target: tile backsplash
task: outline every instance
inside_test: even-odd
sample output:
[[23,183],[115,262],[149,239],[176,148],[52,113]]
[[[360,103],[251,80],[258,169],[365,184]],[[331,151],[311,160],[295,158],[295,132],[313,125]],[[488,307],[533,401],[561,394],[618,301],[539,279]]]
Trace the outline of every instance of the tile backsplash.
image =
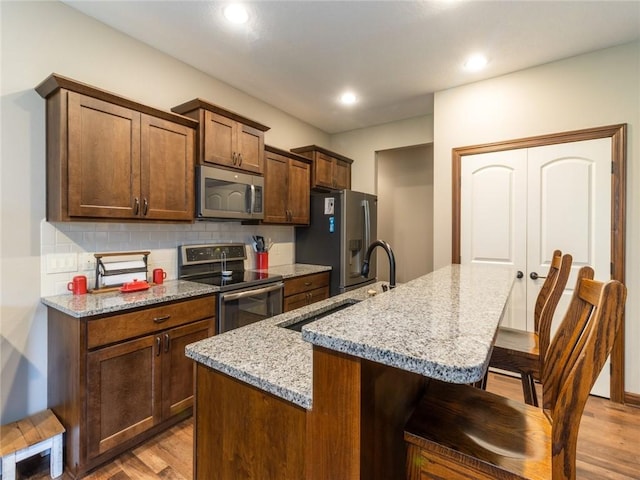
[[42,220],[41,225],[41,296],[46,296],[67,293],[67,283],[76,275],[87,275],[89,287],[93,287],[95,282],[95,253],[149,250],[148,270],[159,267],[167,271],[167,279],[177,279],[177,247],[184,244],[224,243],[237,242],[246,244],[247,259],[244,268],[255,268],[255,256],[252,247],[252,235],[261,235],[272,240],[273,245],[269,253],[269,266],[292,264],[295,259],[295,236],[294,227],[283,226],[243,225],[238,222],[198,222],[191,224],[161,224],[86,222],[52,223]]

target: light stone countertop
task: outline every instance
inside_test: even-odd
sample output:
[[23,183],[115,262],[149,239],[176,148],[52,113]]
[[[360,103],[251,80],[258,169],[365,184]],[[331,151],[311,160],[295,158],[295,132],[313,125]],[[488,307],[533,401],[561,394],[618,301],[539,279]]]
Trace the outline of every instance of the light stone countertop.
[[118,291],[99,293],[89,293],[82,295],[76,295],[68,294],[44,297],[40,300],[46,305],[56,309],[76,318],[81,318],[118,312],[146,306],[152,306],[159,303],[175,301],[215,293],[219,288],[203,284],[180,280],[169,280],[160,285],[153,285],[147,290],[125,293]]
[[[308,409],[312,407],[312,344],[442,380],[457,383],[475,382],[484,375],[497,329],[515,278],[515,271],[509,267],[480,265],[451,265],[402,285],[391,291],[370,296],[367,292],[371,289],[381,292],[382,281],[284,314],[186,346],[187,356],[205,365]],[[302,334],[280,327],[312,316],[340,304],[361,301],[304,327]]]
[[[169,302],[218,292],[220,287],[181,280],[169,280],[160,285],[153,285],[147,290],[135,292],[123,293],[118,291],[80,295],[65,294],[46,297],[41,298],[42,303],[76,318],[81,318],[118,312],[165,302]],[[293,265],[275,266],[265,270],[271,274],[281,275],[284,279],[332,270],[329,266],[301,264],[291,264]]]
[[297,263],[297,264],[286,265],[269,267],[267,270],[260,270],[251,269],[259,272],[261,271],[265,271],[271,274],[281,275],[285,279],[301,276],[317,273],[328,271],[332,271],[330,266],[306,264]]

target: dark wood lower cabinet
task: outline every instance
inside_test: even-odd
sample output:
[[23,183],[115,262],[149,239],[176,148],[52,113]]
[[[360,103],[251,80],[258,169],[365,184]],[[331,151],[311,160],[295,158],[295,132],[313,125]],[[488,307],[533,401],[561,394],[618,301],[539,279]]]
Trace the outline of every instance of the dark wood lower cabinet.
[[286,312],[329,298],[329,286],[330,272],[327,271],[293,278],[285,280],[284,285],[283,311]]
[[101,349],[88,353],[87,384],[87,413],[88,457],[93,458],[109,450],[149,429],[160,420],[160,414],[154,406],[154,399],[158,397],[161,380],[161,370],[155,360],[155,338],[150,336]]
[[49,405],[66,428],[65,472],[74,478],[82,477],[91,469],[165,428],[191,415],[194,392],[194,363],[184,355],[186,345],[214,334],[215,299],[212,295],[184,301],[160,305],[123,314],[78,319],[49,308]]

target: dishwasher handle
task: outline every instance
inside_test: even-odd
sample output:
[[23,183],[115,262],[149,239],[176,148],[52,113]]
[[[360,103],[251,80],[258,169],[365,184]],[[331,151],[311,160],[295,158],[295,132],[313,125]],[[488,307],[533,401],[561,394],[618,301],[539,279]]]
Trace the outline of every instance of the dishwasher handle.
[[280,290],[284,288],[284,282],[279,282],[277,283],[266,287],[247,290],[235,293],[224,293],[220,295],[220,301],[225,302],[232,301],[248,297],[270,292]]

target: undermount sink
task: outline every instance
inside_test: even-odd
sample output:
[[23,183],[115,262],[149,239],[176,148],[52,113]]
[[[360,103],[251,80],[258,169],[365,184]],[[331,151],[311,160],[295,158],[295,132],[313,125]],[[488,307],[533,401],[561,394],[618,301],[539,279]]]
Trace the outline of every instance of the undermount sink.
[[308,317],[305,317],[293,323],[284,325],[278,325],[281,327],[300,332],[303,326],[344,309],[350,307],[359,302],[359,300],[351,299],[336,305],[331,306],[329,309],[320,311],[321,312],[313,313]]

